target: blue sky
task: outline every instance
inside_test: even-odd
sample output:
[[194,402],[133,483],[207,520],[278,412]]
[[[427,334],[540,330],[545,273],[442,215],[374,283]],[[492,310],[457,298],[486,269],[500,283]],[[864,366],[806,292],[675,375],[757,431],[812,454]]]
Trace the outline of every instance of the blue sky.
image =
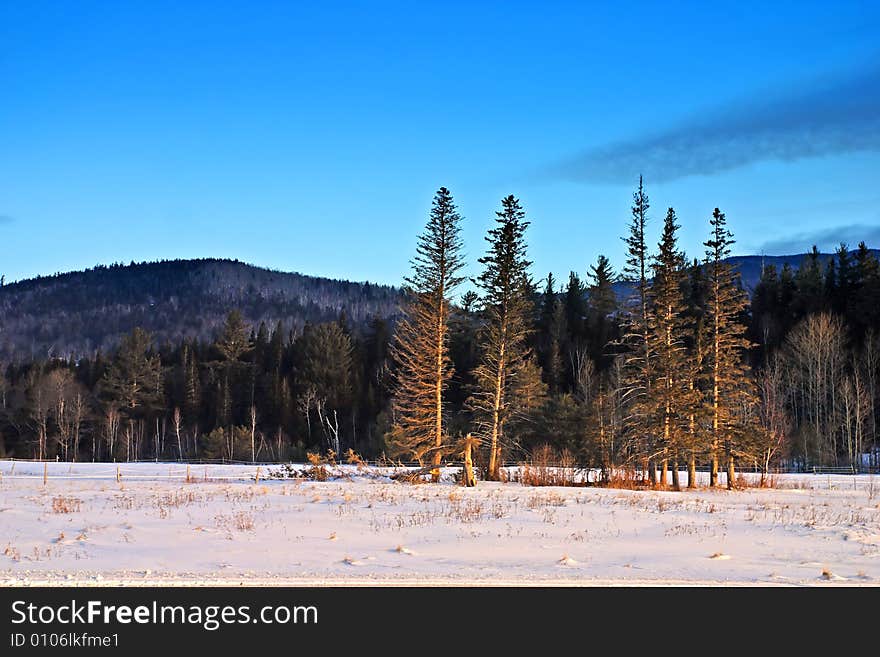
[[666,207],[674,206],[683,226],[683,245],[690,256],[699,255],[713,207],[726,211],[740,253],[784,253],[863,239],[880,248],[880,5],[876,2],[643,2],[345,2],[23,2],[0,0],[0,271],[9,280],[108,263],[183,257],[231,257],[279,269],[348,279],[398,283],[406,271],[436,187],[450,187],[463,214],[472,275],[500,199],[511,192],[521,199],[532,222],[529,238],[535,276],[584,272],[602,252],[619,268],[632,191],[642,171],[652,204],[652,238],[657,236]]

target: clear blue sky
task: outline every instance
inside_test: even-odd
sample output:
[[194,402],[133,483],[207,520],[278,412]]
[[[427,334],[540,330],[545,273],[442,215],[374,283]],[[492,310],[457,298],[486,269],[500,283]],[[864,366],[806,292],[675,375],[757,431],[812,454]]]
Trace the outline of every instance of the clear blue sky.
[[716,205],[726,212],[740,253],[783,253],[863,238],[880,248],[880,5],[876,2],[435,2],[53,2],[0,0],[0,271],[9,280],[120,261],[212,256],[237,258],[273,268],[341,278],[397,283],[405,273],[436,187],[450,187],[465,217],[468,254],[474,264],[502,195],[520,196],[532,223],[529,236],[535,276],[585,271],[601,252],[619,267],[632,190],[644,171],[656,237],[666,206],[675,206],[684,228],[683,244],[690,256],[701,254],[709,215]]

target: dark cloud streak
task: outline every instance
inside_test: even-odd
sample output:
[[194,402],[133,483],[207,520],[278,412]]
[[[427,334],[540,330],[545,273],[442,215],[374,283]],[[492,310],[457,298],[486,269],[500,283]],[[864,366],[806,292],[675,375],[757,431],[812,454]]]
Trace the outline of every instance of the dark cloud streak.
[[877,248],[880,244],[880,226],[876,225],[852,224],[848,225],[829,227],[814,231],[795,234],[787,237],[771,240],[761,245],[761,252],[770,255],[789,255],[795,253],[803,253],[809,251],[814,244],[818,246],[820,251],[828,252],[836,248],[841,242],[847,244],[850,249],[854,249],[860,241],[865,241],[868,247]]
[[843,78],[805,85],[768,99],[752,100],[712,111],[683,122],[668,130],[598,147],[571,158],[552,168],[553,177],[583,182],[629,183],[641,173],[655,182],[670,181],[693,175],[707,175],[734,169],[754,162],[768,160],[793,161],[807,158],[856,152],[880,152],[880,66],[874,66]]

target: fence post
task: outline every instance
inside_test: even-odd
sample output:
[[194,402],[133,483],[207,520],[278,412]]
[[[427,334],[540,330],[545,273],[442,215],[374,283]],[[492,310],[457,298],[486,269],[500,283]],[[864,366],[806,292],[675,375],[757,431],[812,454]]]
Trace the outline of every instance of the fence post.
[[190,466],[191,465],[187,464],[186,469],[186,483],[191,483]]
[[116,472],[116,479],[117,483],[119,483],[121,478],[121,474],[119,465],[117,465]]
[[48,471],[48,464],[44,460],[43,484],[45,487],[47,483]]
[[255,482],[257,485],[259,482],[260,475],[261,471],[261,468],[258,466],[256,471]]

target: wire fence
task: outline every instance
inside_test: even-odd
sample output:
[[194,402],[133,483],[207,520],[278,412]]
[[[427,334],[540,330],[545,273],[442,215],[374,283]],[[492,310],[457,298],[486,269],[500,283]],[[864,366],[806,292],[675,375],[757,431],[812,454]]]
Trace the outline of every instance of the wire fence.
[[[288,478],[291,472],[282,468],[292,468],[293,472],[307,470],[312,465],[305,463],[233,461],[222,459],[196,459],[180,461],[75,462],[51,460],[0,458],[0,479],[42,479],[45,484],[49,480],[91,480],[140,481],[219,482],[257,482],[275,478]],[[353,463],[327,463],[324,467],[335,468],[338,475],[353,474],[364,468],[381,472],[395,473],[422,467],[420,463],[382,460]],[[804,475],[843,475],[878,474],[877,468],[850,466],[814,466],[808,469],[785,467],[771,468],[765,475],[793,474]],[[567,464],[543,464],[539,466],[544,469],[578,473],[589,482],[591,473],[598,475],[600,468]],[[503,465],[509,476],[528,464],[521,462],[508,462]],[[463,462],[445,460],[440,467],[446,470],[457,470],[463,467]],[[737,467],[739,474],[760,475],[761,469],[756,467]],[[696,467],[696,472],[705,475],[711,469],[706,466]]]
[[182,482],[253,481],[258,482],[271,476],[270,468],[275,464],[247,464],[248,468],[232,464],[196,464],[150,462],[151,468],[138,467],[147,464],[135,463],[80,463],[13,459],[1,459],[0,464],[0,481],[7,479],[42,479],[44,483],[50,480],[113,480],[120,482],[138,480],[142,481],[173,480]]

